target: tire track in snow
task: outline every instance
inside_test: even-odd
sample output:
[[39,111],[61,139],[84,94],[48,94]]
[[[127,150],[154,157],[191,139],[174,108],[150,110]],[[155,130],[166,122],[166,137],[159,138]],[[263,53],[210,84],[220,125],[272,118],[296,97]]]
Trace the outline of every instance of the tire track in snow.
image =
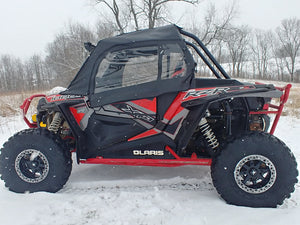
[[100,182],[96,182],[91,184],[81,183],[74,183],[68,184],[59,192],[64,193],[72,193],[76,192],[76,193],[80,192],[84,193],[89,192],[133,192],[154,191],[152,190],[158,191],[163,190],[186,191],[213,191],[214,187],[210,179],[210,178],[205,179],[200,181],[195,179],[178,181],[174,181],[176,178],[168,180],[162,181],[155,181],[151,182],[142,180],[143,181],[134,180],[136,181],[131,181],[113,182],[111,181],[102,183]]

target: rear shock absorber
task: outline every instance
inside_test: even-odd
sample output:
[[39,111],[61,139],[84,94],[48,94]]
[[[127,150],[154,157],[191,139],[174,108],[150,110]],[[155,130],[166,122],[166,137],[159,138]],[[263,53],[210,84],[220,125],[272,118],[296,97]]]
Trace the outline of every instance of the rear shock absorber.
[[62,120],[60,112],[56,112],[53,117],[52,121],[48,129],[50,131],[57,133],[58,130],[60,126]]
[[206,141],[209,153],[212,154],[214,154],[216,151],[219,145],[219,143],[215,135],[207,121],[207,120],[204,116],[199,123],[199,128],[203,136]]

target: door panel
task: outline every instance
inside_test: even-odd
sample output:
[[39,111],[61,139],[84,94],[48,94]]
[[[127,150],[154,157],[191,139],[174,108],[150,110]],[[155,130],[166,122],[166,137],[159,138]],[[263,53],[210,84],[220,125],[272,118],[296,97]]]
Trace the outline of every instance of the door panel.
[[117,143],[126,142],[128,139],[154,127],[157,122],[157,102],[156,97],[152,99],[142,99],[133,101],[113,103],[114,104],[108,104],[102,107],[93,108],[95,113],[91,117],[89,121],[87,132],[89,132],[90,140],[97,149],[103,149],[107,148],[112,145]]

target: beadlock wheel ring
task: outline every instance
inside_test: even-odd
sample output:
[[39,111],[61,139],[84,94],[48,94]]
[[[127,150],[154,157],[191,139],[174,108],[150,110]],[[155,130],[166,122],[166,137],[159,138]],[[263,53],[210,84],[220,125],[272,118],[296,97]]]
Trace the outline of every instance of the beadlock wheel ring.
[[237,164],[234,170],[234,177],[237,184],[243,191],[253,194],[257,194],[264,193],[272,187],[276,180],[276,169],[273,163],[269,159],[264,156],[260,155],[250,155],[241,159]]
[[49,163],[45,155],[41,152],[37,150],[33,149],[26,149],[19,153],[15,161],[15,169],[18,176],[24,181],[28,183],[38,183],[44,180],[47,176],[49,172]]

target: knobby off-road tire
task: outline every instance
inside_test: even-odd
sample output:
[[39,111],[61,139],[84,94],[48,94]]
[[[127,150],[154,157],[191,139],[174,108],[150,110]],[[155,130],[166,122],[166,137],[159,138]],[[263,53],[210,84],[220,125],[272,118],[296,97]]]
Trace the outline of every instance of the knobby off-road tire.
[[71,154],[66,147],[60,137],[52,133],[45,129],[28,129],[17,133],[6,142],[1,150],[0,157],[0,169],[1,179],[5,181],[5,186],[9,188],[9,190],[19,193],[45,191],[54,193],[61,189],[68,179],[72,169],[72,165]]
[[213,160],[211,168],[211,173],[214,185],[220,195],[227,203],[241,206],[258,207],[275,207],[282,204],[285,199],[290,197],[290,195],[294,190],[294,186],[297,181],[298,172],[295,158],[288,147],[276,137],[266,133],[253,132],[236,139],[229,143],[223,151]]

